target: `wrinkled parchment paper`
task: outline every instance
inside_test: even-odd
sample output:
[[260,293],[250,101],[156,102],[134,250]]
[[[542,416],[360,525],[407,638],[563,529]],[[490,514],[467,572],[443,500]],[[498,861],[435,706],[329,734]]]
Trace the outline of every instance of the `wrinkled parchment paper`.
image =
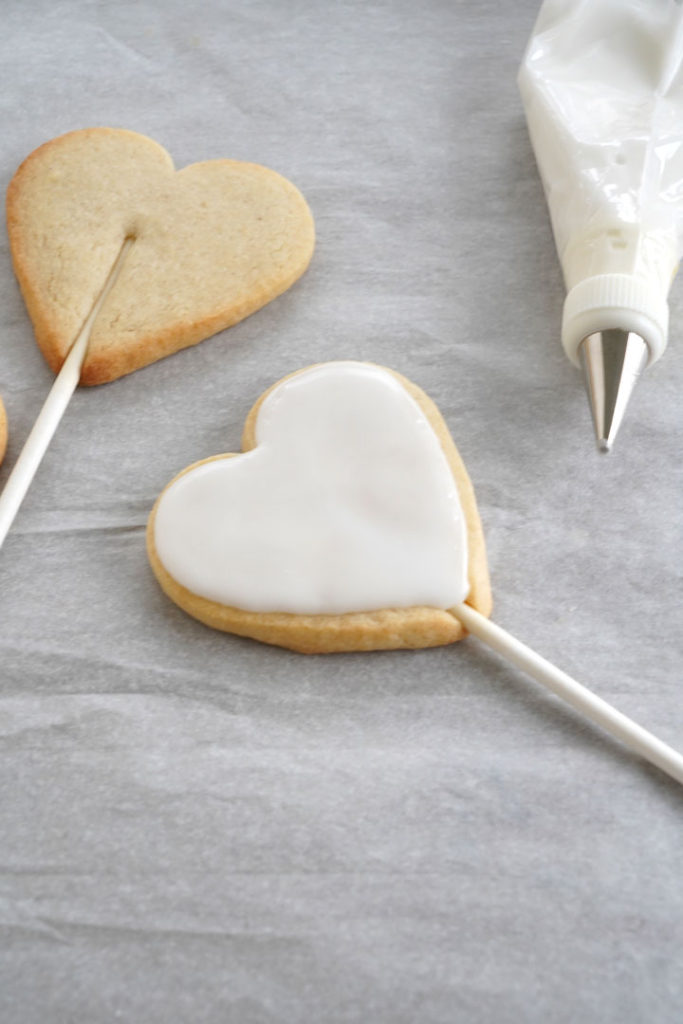
[[[1,174],[4,188],[21,159],[50,136],[95,123],[129,127],[160,140],[178,164],[224,156],[267,164],[292,179],[306,195],[317,221],[318,245],[310,270],[290,292],[231,331],[108,386],[77,392],[0,557],[0,932],[0,1017],[4,1024],[139,1022],[242,1024],[317,1022],[541,1024],[680,1021],[683,995],[683,793],[473,640],[435,651],[307,658],[212,632],[170,605],[153,580],[144,551],[145,520],[159,491],[181,467],[238,445],[245,414],[262,391],[285,373],[326,358],[368,359],[394,367],[423,387],[439,403],[475,483],[487,539],[498,621],[673,745],[683,748],[682,498],[683,286],[673,285],[671,348],[639,385],[613,456],[596,455],[582,382],[559,348],[562,280],[514,79],[536,12],[535,0],[515,5],[301,0],[209,0],[205,5],[4,0],[0,38]],[[3,483],[53,378],[37,352],[2,232],[0,386],[10,415],[11,445],[0,479]]]

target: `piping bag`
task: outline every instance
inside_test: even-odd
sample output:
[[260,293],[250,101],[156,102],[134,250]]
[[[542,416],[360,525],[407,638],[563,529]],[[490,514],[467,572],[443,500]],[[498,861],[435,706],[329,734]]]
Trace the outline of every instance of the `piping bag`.
[[675,0],[546,0],[542,6],[521,66],[518,80],[531,140],[548,204],[554,236],[567,290],[562,319],[562,344],[569,359],[584,371],[599,450],[610,451],[639,372],[661,356],[667,344],[669,315],[667,297],[683,248],[683,7]]

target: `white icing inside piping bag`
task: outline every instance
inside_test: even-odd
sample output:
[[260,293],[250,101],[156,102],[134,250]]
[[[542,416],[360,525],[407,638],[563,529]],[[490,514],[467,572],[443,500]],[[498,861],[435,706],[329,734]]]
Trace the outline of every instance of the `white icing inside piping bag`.
[[556,243],[568,291],[562,326],[562,342],[569,358],[578,366],[580,342],[594,332],[615,328],[639,333],[648,345],[650,363],[660,357],[666,345],[668,332],[667,295],[683,249],[683,7],[673,0],[651,3],[631,0],[547,0],[541,7],[518,77],[533,148],[546,194]]
[[546,196],[567,291],[562,318],[561,340],[568,358],[583,370],[599,451],[611,451],[640,371],[661,356],[667,344],[669,321],[668,294],[683,248],[683,6],[674,0],[548,0],[543,4],[520,69],[519,83],[532,143]]

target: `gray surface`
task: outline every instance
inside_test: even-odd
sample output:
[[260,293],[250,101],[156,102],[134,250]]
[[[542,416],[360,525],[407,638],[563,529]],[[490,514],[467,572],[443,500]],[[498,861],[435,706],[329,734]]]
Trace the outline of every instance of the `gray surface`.
[[[65,130],[97,123],[129,126],[159,139],[182,164],[225,155],[265,163],[295,180],[313,206],[320,241],[310,271],[291,292],[228,333],[107,387],[77,393],[0,558],[2,967],[0,1017],[4,1024],[59,1022],[453,1022],[672,1022],[681,1020],[683,798],[679,788],[629,755],[473,641],[431,652],[305,658],[208,631],[167,602],[153,580],[144,553],[144,523],[157,492],[190,461],[237,446],[244,416],[261,390],[285,373],[323,358],[366,358],[392,366],[422,385],[439,403],[477,486],[496,598],[496,619],[674,745],[683,746],[681,575],[683,288],[674,286],[672,348],[639,387],[613,457],[595,455],[582,383],[559,350],[561,280],[514,79],[537,6],[435,2],[208,2],[199,15],[183,4],[3,1],[0,70],[2,183],[32,148]],[[3,240],[0,271],[1,385],[13,431],[3,482],[52,379],[35,347]]]

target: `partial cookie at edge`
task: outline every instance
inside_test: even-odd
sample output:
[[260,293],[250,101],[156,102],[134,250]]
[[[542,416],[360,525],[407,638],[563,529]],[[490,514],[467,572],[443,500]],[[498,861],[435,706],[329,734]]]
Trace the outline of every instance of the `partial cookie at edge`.
[[8,437],[7,418],[4,404],[0,398],[0,464],[2,463],[6,452],[7,442]]

